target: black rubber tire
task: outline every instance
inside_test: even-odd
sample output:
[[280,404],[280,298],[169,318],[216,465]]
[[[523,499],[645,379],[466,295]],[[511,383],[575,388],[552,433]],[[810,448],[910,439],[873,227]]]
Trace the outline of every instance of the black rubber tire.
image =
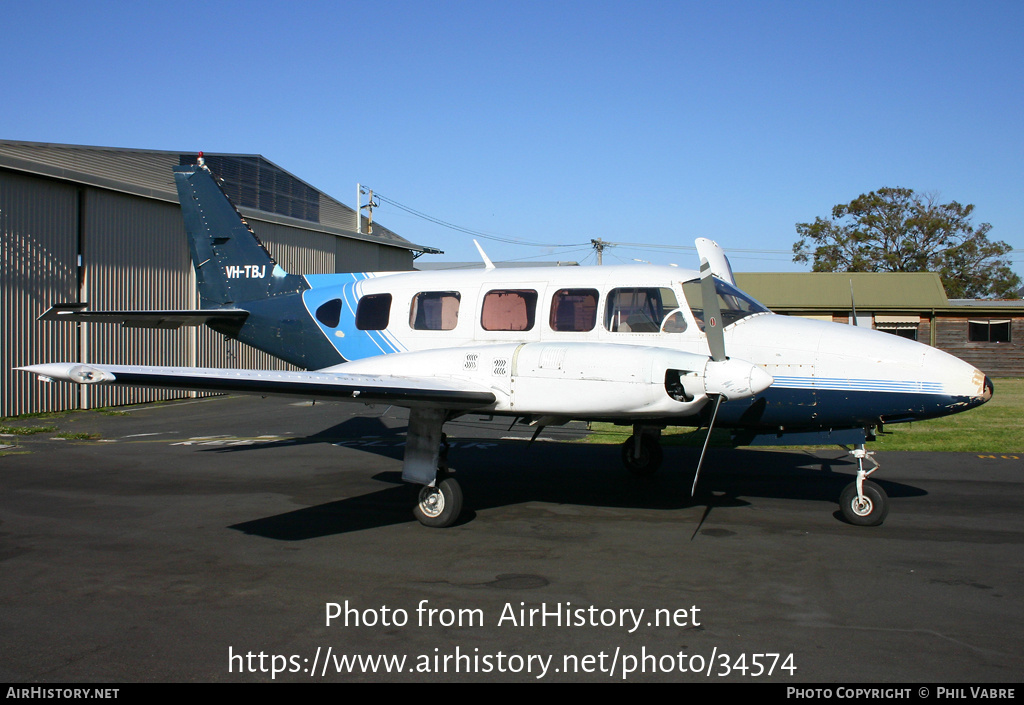
[[462,510],[463,496],[460,485],[454,478],[449,476],[439,480],[435,487],[423,486],[419,490],[416,503],[413,509],[414,515],[420,523],[428,527],[441,528],[450,526],[456,522]]
[[840,498],[840,507],[843,518],[849,523],[860,526],[878,526],[883,522],[887,515],[889,508],[888,497],[882,488],[874,482],[866,480],[863,483],[864,502],[860,500],[858,496],[856,482],[850,484],[843,491]]
[[661,466],[663,459],[663,453],[660,443],[653,437],[642,435],[639,456],[634,456],[635,444],[635,436],[631,436],[621,446],[622,463],[631,473],[641,476],[649,476],[655,473]]

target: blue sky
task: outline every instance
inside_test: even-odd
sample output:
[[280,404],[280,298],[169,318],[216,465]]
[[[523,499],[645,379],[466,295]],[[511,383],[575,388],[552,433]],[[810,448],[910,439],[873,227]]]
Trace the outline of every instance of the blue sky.
[[[260,154],[351,206],[357,181],[398,203],[459,226],[523,244],[481,240],[491,258],[593,261],[591,238],[630,244],[605,250],[605,263],[641,260],[695,266],[694,237],[709,236],[727,248],[737,271],[803,271],[790,261],[796,223],[828,215],[832,206],[884,186],[903,186],[976,206],[974,222],[994,225],[990,237],[1013,244],[1015,270],[1024,275],[1024,41],[1024,2],[528,2],[283,2],[121,3],[0,0],[5,28],[0,139],[137,148]],[[478,259],[469,237],[382,203],[374,218],[414,242],[439,247],[453,260]]]

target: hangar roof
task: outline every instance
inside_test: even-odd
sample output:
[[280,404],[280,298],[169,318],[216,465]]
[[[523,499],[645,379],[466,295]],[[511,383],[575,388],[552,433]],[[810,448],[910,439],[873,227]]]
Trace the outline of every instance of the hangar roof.
[[739,287],[770,308],[777,310],[849,310],[851,306],[851,286],[857,310],[927,310],[945,308],[950,306],[938,274],[929,272],[905,273],[735,273]]
[[[260,155],[205,153],[207,164],[224,182],[225,189],[242,212],[261,219],[298,227],[310,228],[339,236],[421,252],[435,250],[412,243],[377,223],[373,224],[373,234],[364,233],[356,233],[354,210],[306,183]],[[101,147],[0,140],[0,167],[81,183],[169,202],[179,203],[172,168],[181,164],[194,163],[197,152],[183,152]]]

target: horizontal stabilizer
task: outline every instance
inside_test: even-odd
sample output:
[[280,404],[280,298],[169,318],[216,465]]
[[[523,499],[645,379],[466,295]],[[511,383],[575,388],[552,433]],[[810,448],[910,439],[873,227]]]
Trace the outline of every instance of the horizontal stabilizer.
[[79,322],[118,323],[124,327],[139,328],[177,329],[183,326],[196,326],[216,322],[242,324],[248,316],[248,312],[240,309],[176,310],[138,311],[87,311],[85,303],[66,303],[53,305],[37,319],[46,321],[67,320]]
[[448,409],[467,409],[484,407],[495,402],[494,393],[480,386],[424,378],[326,372],[280,371],[211,368],[105,365],[64,362],[35,365],[17,368],[37,375],[43,381],[61,380],[84,384],[110,384],[251,394],[296,396],[305,399],[327,399],[368,403],[383,402],[406,407],[438,407]]

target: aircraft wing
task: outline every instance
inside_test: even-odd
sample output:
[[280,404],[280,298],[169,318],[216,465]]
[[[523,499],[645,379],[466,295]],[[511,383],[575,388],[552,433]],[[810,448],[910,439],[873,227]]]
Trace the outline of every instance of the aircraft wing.
[[297,396],[306,399],[328,399],[369,403],[383,402],[406,407],[437,407],[447,409],[469,409],[486,407],[495,402],[495,395],[484,387],[467,383],[412,376],[353,374],[334,372],[287,371],[178,367],[102,365],[76,363],[48,363],[17,368],[35,374],[45,381],[61,380],[84,384],[114,384],[220,392],[235,392],[248,394]]
[[247,311],[239,309],[171,310],[135,311],[87,311],[85,303],[64,303],[53,305],[37,319],[52,321],[56,320],[85,322],[118,323],[125,327],[142,328],[177,329],[183,326],[197,326],[216,321],[241,325],[249,315]]

